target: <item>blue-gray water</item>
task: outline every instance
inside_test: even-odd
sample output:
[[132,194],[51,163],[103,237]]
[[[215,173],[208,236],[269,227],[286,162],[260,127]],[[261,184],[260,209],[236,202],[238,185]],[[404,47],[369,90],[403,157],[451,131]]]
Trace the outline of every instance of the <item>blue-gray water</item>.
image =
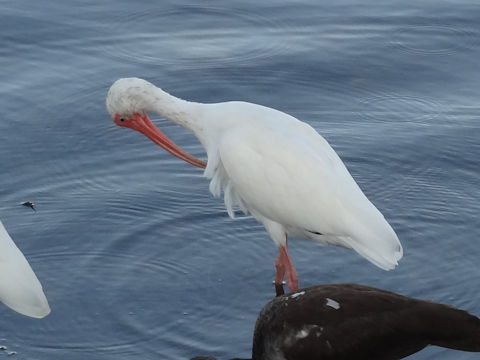
[[[222,1],[1,1],[0,6],[0,109],[0,218],[30,261],[44,287],[53,312],[43,320],[28,319],[0,305],[0,344],[17,354],[15,359],[182,359],[209,353],[222,358],[249,356],[254,322],[259,310],[273,295],[275,246],[261,226],[248,216],[230,220],[221,201],[208,194],[208,185],[200,170],[176,159],[139,134],[113,125],[103,103],[110,84],[119,77],[134,76],[145,78],[179,97],[202,102],[216,102],[235,99],[259,103],[288,112],[315,127],[336,149],[364,191],[392,224],[404,245],[405,255],[396,271],[383,272],[353,252],[293,238],[289,246],[302,286],[329,282],[355,282],[392,290],[406,295],[455,305],[480,316],[479,156],[480,152],[480,5],[475,1],[333,1],[318,5],[316,1]],[[157,117],[155,122],[178,143],[197,156],[205,155],[193,135]],[[472,354],[430,347],[410,359],[473,359]],[[27,200],[37,203],[37,213],[18,204]]]

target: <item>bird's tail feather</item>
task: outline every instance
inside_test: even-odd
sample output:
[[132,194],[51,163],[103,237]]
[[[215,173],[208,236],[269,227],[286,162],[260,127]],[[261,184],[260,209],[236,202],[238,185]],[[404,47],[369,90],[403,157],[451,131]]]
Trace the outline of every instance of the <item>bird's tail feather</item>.
[[398,265],[398,261],[403,257],[403,248],[395,232],[380,212],[371,202],[366,203],[362,203],[362,206],[345,212],[347,214],[343,219],[348,230],[348,236],[346,236],[346,241],[349,246],[375,265],[385,270],[389,270],[393,269]]
[[351,238],[347,238],[347,242],[351,247],[355,251],[375,265],[379,267],[384,270],[392,270],[398,265],[398,261],[403,257],[403,249],[399,241],[396,249],[388,253],[384,253],[380,252],[375,249],[365,245],[364,243],[356,241]]
[[480,319],[472,315],[465,311],[448,306],[439,304],[434,304],[437,306],[426,309],[418,309],[422,316],[423,322],[429,326],[431,330],[434,329],[431,335],[432,340],[431,344],[439,346],[458,350],[474,352],[480,352]]
[[343,234],[318,234],[311,231],[305,231],[303,236],[314,241],[329,245],[334,245],[352,249],[371,262],[375,265],[385,270],[392,270],[398,265],[398,261],[403,257],[403,248],[396,234],[388,223],[379,212],[375,208],[377,217],[371,218],[351,217],[347,219],[348,223],[346,227],[350,232]]
[[398,243],[398,250],[392,252],[389,257],[383,254],[370,247],[347,236],[340,236],[317,234],[311,232],[305,231],[302,237],[327,245],[333,245],[347,248],[355,250],[359,254],[375,265],[385,270],[392,270],[398,265],[398,261],[403,257],[403,249],[400,243]]

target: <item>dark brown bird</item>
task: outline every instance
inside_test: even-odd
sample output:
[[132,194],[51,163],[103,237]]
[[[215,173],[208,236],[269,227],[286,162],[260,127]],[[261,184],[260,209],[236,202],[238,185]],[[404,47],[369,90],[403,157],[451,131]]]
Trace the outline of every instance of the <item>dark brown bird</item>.
[[401,359],[432,345],[464,351],[480,352],[480,319],[464,311],[446,305],[410,298],[391,292],[371,287],[354,284],[332,284],[311,287],[276,297],[263,308],[257,320],[254,333],[252,355],[252,360],[344,360],[351,359],[388,360]]

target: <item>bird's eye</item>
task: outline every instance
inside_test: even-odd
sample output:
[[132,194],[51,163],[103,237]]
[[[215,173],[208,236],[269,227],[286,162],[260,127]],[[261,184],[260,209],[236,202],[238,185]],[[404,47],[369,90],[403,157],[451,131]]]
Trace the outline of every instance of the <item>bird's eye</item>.
[[121,122],[124,122],[126,120],[123,118],[119,118],[120,123]]

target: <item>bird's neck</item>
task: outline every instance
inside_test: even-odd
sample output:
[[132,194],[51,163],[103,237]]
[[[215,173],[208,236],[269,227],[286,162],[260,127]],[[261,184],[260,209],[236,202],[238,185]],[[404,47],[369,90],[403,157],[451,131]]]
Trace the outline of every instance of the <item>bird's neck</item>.
[[155,88],[153,92],[153,98],[150,106],[150,110],[190,131],[199,138],[202,127],[200,123],[201,103],[190,102],[176,97],[159,88]]

